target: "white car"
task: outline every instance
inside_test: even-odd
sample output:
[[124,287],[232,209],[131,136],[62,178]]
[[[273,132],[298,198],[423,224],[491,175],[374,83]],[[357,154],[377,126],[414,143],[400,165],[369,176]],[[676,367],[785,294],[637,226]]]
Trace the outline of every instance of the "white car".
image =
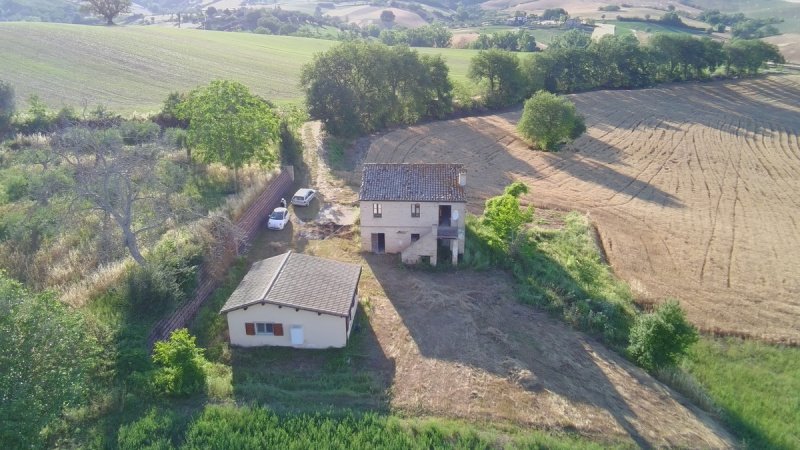
[[282,230],[289,221],[289,212],[287,208],[283,207],[278,207],[273,210],[269,217],[268,222],[268,228],[271,229]]
[[308,206],[315,197],[316,195],[316,190],[304,188],[297,191],[293,196],[291,200],[291,204],[298,206]]

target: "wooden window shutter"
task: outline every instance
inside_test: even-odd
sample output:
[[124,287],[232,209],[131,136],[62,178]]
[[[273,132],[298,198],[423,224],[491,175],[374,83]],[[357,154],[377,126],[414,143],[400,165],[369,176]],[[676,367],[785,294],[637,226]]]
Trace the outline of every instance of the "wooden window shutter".
[[273,334],[276,336],[284,336],[283,325],[281,324],[276,323],[277,324],[273,324]]
[[255,335],[256,333],[255,328],[255,324],[253,323],[245,323],[245,327],[246,335]]

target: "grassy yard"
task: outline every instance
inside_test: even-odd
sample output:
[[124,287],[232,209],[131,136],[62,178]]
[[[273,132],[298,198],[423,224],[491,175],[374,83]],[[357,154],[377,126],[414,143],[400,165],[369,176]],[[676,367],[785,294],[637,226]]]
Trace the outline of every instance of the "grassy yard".
[[723,418],[730,428],[743,440],[747,447],[752,449],[773,448],[787,449],[800,448],[800,349],[780,347],[736,339],[719,339],[703,338],[693,348],[689,358],[685,363],[685,368],[707,391],[709,395],[722,410]]
[[[79,110],[86,104],[90,109],[99,104],[121,113],[158,111],[168,93],[175,91],[186,91],[217,78],[233,79],[243,83],[256,93],[278,103],[297,103],[302,101],[302,92],[298,83],[302,66],[311,61],[314,54],[336,45],[335,41],[293,37],[135,26],[100,27],[43,23],[1,23],[0,28],[0,58],[3,62],[2,79],[14,85],[19,109],[26,109],[27,97],[37,93],[50,107],[73,106]],[[423,54],[443,54],[451,68],[451,76],[456,80],[465,81],[469,60],[476,53],[468,50],[444,49],[419,49]]]

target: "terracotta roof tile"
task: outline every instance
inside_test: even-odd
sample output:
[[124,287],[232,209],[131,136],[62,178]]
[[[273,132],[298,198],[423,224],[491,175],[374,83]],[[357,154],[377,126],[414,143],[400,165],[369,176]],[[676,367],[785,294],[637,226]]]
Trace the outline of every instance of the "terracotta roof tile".
[[256,262],[219,312],[224,313],[251,305],[263,302],[340,316],[347,316],[361,273],[361,266],[291,252]]
[[374,201],[378,200],[395,201],[466,202],[465,188],[459,185],[459,173],[464,172],[463,165],[459,164],[364,164],[359,200],[366,201]]

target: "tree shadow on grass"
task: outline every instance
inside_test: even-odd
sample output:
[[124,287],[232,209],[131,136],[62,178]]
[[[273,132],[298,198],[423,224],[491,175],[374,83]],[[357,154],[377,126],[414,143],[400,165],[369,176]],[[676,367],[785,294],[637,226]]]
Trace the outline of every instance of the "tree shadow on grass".
[[309,413],[324,411],[373,411],[383,413],[389,413],[389,401],[388,388],[394,376],[394,363],[385,356],[369,323],[363,312],[359,310],[347,347],[339,349],[298,349],[283,347],[232,348],[231,363],[233,374],[234,399],[241,403],[255,403],[265,405],[278,412]]

